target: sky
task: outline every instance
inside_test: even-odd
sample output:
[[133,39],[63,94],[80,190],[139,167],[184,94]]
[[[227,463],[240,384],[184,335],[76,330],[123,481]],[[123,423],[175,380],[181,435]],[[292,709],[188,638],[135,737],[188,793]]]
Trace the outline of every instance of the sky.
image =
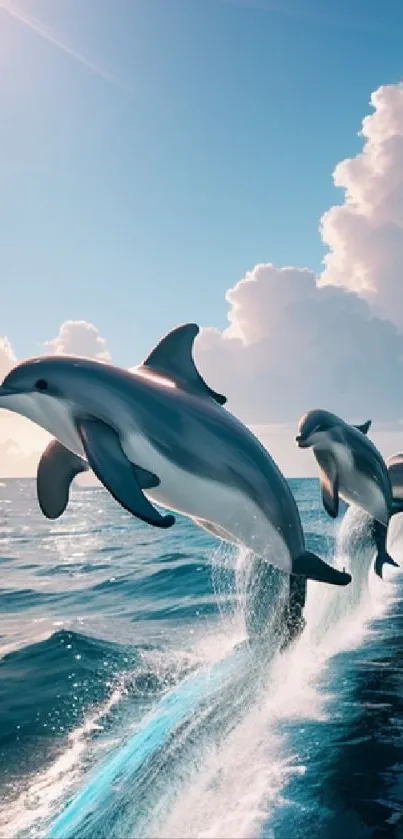
[[[399,386],[403,371],[403,86],[403,5],[395,0],[341,0],[333,5],[311,0],[20,0],[0,0],[0,273],[1,309],[0,378],[17,360],[46,352],[71,352],[105,358],[127,368],[140,362],[163,334],[181,322],[196,321],[203,328],[194,348],[198,366],[210,385],[229,397],[228,408],[257,431],[287,475],[315,473],[313,458],[294,449],[295,428],[301,414],[312,407],[325,407],[352,421],[373,420],[373,438],[386,455],[403,447],[403,409]],[[0,474],[33,474],[47,435],[4,411],[0,419]]]

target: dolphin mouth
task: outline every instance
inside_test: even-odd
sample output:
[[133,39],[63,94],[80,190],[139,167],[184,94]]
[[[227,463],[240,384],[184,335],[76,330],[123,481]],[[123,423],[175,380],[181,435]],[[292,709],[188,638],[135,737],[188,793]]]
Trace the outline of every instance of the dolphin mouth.
[[298,435],[297,435],[295,439],[299,448],[305,448],[309,445],[307,441],[300,434]]
[[17,390],[0,385],[0,399],[3,397],[8,397],[13,396],[20,395],[21,391],[17,391]]
[[0,408],[13,411],[25,415],[23,404],[26,408],[26,403],[29,398],[30,394],[23,390],[6,386],[0,385]]

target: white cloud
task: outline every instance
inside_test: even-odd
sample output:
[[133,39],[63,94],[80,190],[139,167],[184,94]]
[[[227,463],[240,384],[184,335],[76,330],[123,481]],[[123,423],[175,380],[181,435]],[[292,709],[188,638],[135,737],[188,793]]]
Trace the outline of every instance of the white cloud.
[[362,152],[352,159],[343,160],[336,168],[334,174],[335,185],[345,189],[345,199],[343,205],[332,207],[321,219],[321,236],[330,251],[325,258],[325,269],[321,277],[321,283],[343,286],[357,291],[366,296],[381,313],[402,328],[403,324],[403,286],[402,277],[403,255],[403,84],[381,86],[370,98],[374,111],[363,120],[361,133],[365,141]]
[[314,274],[306,269],[290,268],[279,269],[270,264],[260,264],[251,271],[227,293],[230,326],[221,333],[216,330],[203,330],[197,341],[195,354],[203,374],[210,384],[228,396],[230,408],[246,421],[256,423],[297,420],[302,413],[315,406],[327,408],[347,417],[389,419],[401,416],[402,408],[400,389],[392,386],[403,377],[403,336],[393,324],[374,316],[368,303],[357,294],[335,286],[318,287]]
[[374,111],[362,123],[363,149],[355,158],[339,163],[334,172],[335,185],[345,188],[344,204],[332,207],[322,218],[320,228],[323,241],[329,248],[322,276],[316,277],[310,270],[292,267],[278,268],[269,263],[256,266],[225,295],[229,303],[229,327],[222,332],[206,329],[198,339],[197,352],[203,372],[215,387],[228,395],[232,408],[244,418],[256,422],[297,419],[300,414],[314,405],[327,407],[347,416],[389,419],[401,416],[402,406],[399,386],[403,373],[403,283],[401,275],[403,263],[403,84],[381,86],[370,98]]
[[5,376],[14,365],[16,362],[16,358],[10,343],[6,336],[0,336],[0,381],[2,381]]
[[61,326],[58,335],[53,339],[45,343],[45,351],[49,353],[76,355],[99,359],[108,362],[111,358],[107,345],[107,341],[100,335],[98,330],[93,324],[86,321],[66,321]]
[[[42,451],[46,444],[46,438],[42,449],[35,450],[34,446],[37,441],[36,430],[33,426],[33,433],[29,442],[29,451],[25,450],[14,437],[20,440],[24,433],[24,426],[27,427],[22,418],[16,418],[13,424],[7,423],[7,419],[4,415],[0,421],[0,477],[23,477],[29,475],[35,474],[38,462]],[[13,434],[13,437],[7,437],[7,434]]]

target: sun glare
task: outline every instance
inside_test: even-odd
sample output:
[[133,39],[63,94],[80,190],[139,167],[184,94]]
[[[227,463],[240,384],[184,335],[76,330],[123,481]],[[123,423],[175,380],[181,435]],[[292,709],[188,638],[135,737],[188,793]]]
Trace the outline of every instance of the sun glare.
[[[0,12],[3,12],[25,27],[29,29],[36,35],[63,52],[75,61],[80,63],[93,73],[110,82],[115,82],[113,76],[106,72],[82,54],[64,42],[60,36],[54,32],[40,20],[30,14],[10,0],[0,0]],[[2,30],[6,32],[5,41],[9,46],[11,51],[9,27],[0,27],[0,35]],[[0,49],[3,51],[3,44]]]
[[133,368],[131,371],[133,374],[157,383],[163,386],[174,389],[176,388],[176,384],[171,380],[150,371],[149,373],[143,369],[137,368]]

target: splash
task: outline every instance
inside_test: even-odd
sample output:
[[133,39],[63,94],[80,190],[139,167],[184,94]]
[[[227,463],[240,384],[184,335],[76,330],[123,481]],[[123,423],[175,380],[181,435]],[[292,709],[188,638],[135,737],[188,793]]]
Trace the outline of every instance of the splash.
[[[343,591],[313,582],[309,584],[306,610],[307,628],[300,640],[287,652],[273,660],[262,683],[253,684],[241,718],[226,738],[201,749],[189,770],[187,781],[177,786],[175,797],[170,793],[158,806],[139,836],[178,839],[183,836],[200,839],[246,839],[260,834],[264,826],[266,837],[271,815],[281,802],[284,789],[292,776],[303,776],[306,769],[297,754],[291,754],[284,724],[292,720],[315,721],[329,719],[333,697],[322,690],[323,674],[335,654],[358,645],[370,631],[369,623],[372,618],[386,612],[393,598],[394,586],[377,579],[372,571],[374,552],[369,539],[369,518],[357,508],[351,507],[342,522],[336,542],[335,565],[351,567],[353,583]],[[403,524],[394,519],[391,525],[390,541],[393,555],[403,554]],[[240,557],[238,580],[248,585],[248,572],[244,565],[245,557]]]
[[33,837],[41,835],[39,829],[35,827],[36,823],[46,820],[53,814],[56,806],[60,804],[69,789],[75,785],[80,775],[81,763],[87,751],[89,739],[94,732],[102,729],[101,721],[121,699],[124,691],[123,686],[116,688],[105,703],[99,707],[85,720],[84,724],[69,734],[66,748],[48,768],[37,776],[28,791],[24,792],[9,805],[7,815],[0,823],[0,839],[6,839],[23,834],[29,829],[29,835]]
[[[393,598],[393,586],[376,578],[372,571],[374,552],[369,540],[368,517],[356,508],[350,508],[341,525],[336,541],[335,564],[352,568],[353,582],[346,590],[309,582],[306,610],[307,627],[300,639],[283,655],[274,652],[264,665],[244,641],[250,614],[250,591],[252,568],[249,555],[243,550],[235,555],[235,606],[232,613],[222,613],[221,632],[200,640],[200,662],[193,672],[175,688],[169,690],[133,734],[81,783],[81,789],[44,834],[43,826],[51,810],[59,806],[61,789],[69,771],[77,784],[77,749],[86,750],[86,735],[77,735],[76,753],[68,752],[30,789],[30,796],[38,789],[43,801],[35,816],[43,818],[41,836],[88,839],[126,835],[167,839],[205,839],[244,839],[259,835],[280,802],[290,776],[303,776],[305,768],[297,754],[291,754],[285,725],[293,720],[327,720],[333,697],[323,692],[322,677],[334,654],[358,645],[370,631],[370,619],[385,612]],[[396,559],[403,550],[401,517],[393,518],[390,529],[389,547]],[[234,560],[230,552],[221,554],[216,579],[217,590],[229,589],[224,572]],[[16,817],[7,834],[16,836],[27,824]],[[279,592],[282,584],[274,575],[272,582]],[[396,575],[388,569],[389,580]]]

